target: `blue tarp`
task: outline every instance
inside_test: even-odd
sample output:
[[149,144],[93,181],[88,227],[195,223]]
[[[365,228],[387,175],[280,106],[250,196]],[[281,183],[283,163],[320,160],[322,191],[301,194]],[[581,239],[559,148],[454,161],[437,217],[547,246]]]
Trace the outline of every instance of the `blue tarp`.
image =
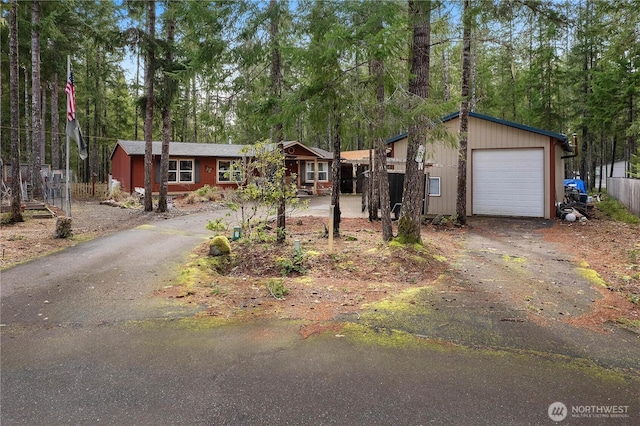
[[564,182],[564,186],[566,187],[571,186],[575,186],[579,191],[579,192],[584,194],[587,193],[586,188],[586,186],[583,180],[579,179],[565,179]]

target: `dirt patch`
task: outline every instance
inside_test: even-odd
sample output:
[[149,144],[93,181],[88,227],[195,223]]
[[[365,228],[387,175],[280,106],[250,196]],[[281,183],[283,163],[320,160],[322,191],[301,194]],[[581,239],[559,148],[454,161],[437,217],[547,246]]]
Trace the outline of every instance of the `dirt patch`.
[[561,246],[563,251],[572,256],[587,271],[594,271],[602,281],[600,285],[594,286],[602,297],[595,301],[590,311],[578,317],[566,320],[571,324],[601,330],[603,325],[617,323],[640,334],[640,226],[611,221],[604,219],[593,219],[584,225],[559,222],[551,229],[543,231],[545,241],[553,242]]
[[[187,269],[185,283],[180,286],[163,289],[158,295],[162,297],[179,298],[207,306],[207,314],[227,318],[245,318],[268,317],[323,321],[356,314],[365,306],[408,288],[427,286],[449,267],[443,257],[443,245],[436,247],[425,232],[425,246],[421,248],[395,247],[382,244],[380,223],[371,223],[365,219],[346,218],[341,221],[341,237],[334,239],[332,251],[328,249],[328,239],[324,234],[327,218],[306,216],[291,219],[287,226],[289,238],[284,246],[267,243],[232,243],[232,256],[228,259],[216,261],[207,257],[207,242],[193,252],[197,258]],[[289,293],[279,300],[268,289],[272,282],[280,283]],[[301,254],[297,255],[294,248],[294,240],[300,241]],[[452,249],[456,242],[451,241],[448,250]],[[297,267],[296,258],[302,258]]]

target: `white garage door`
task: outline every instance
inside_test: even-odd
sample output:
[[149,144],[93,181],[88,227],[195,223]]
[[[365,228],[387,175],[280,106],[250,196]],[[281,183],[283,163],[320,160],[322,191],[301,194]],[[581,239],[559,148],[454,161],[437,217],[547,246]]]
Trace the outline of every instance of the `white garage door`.
[[520,149],[488,150],[474,150],[472,155],[473,185],[473,214],[486,215],[516,216],[531,217],[544,217],[544,149]]

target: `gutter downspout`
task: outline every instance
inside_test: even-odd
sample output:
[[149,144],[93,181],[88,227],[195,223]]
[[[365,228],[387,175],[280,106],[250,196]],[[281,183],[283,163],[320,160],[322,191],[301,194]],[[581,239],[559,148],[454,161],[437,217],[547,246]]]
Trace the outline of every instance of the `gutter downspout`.
[[561,156],[561,159],[574,158],[578,156],[579,155],[579,151],[578,150],[579,146],[577,142],[577,135],[578,134],[574,133],[572,135],[574,147],[574,153],[569,155]]

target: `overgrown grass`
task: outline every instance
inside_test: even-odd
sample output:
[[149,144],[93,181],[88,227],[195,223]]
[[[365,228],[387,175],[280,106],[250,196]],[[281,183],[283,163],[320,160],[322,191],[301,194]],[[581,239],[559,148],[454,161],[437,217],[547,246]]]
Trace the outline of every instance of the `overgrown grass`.
[[598,210],[604,215],[609,218],[613,220],[630,224],[640,224],[640,218],[630,213],[626,207],[621,203],[617,200],[609,196],[607,196],[599,203],[597,205]]

